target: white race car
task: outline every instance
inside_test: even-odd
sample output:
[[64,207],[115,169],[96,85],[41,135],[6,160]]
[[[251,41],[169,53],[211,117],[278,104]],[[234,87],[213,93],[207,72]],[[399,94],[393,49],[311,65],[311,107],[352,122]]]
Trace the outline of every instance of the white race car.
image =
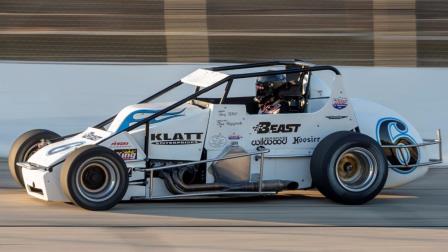
[[[421,177],[428,171],[428,166],[442,162],[440,130],[434,140],[424,140],[410,123],[397,113],[383,106],[364,100],[348,98],[344,89],[340,72],[333,66],[318,66],[299,61],[273,62],[224,66],[197,70],[138,104],[128,106],[111,118],[80,133],[62,137],[48,130],[33,130],[23,134],[14,142],[9,157],[9,165],[12,176],[24,187],[29,195],[47,201],[72,202],[85,209],[96,210],[110,209],[122,200],[176,199],[182,197],[263,195],[288,190],[316,188],[329,199],[345,204],[362,204],[372,199],[385,187],[397,187]],[[179,87],[189,85],[195,87],[192,94],[178,101],[169,103],[154,103],[155,99]],[[429,158],[427,148],[438,148],[439,152],[435,159]],[[250,86],[250,90],[256,90],[256,95],[242,96],[244,88]],[[221,91],[221,98],[211,98],[205,94],[211,91]],[[324,82],[321,74],[328,74],[330,81]]]

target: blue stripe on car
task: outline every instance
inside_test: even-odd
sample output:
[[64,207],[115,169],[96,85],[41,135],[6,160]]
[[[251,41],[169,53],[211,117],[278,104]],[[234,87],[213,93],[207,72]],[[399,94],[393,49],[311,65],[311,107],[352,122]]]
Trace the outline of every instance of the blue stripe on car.
[[[134,111],[127,116],[123,121],[117,131],[118,132],[122,131],[131,126],[131,124],[139,122],[139,121],[144,119],[145,118],[138,119],[134,119],[135,115],[140,114],[154,114],[160,111],[161,110],[140,109],[142,110],[138,110]],[[184,116],[184,114],[182,114],[185,110],[185,108],[180,111],[176,112],[168,112],[164,114],[157,118],[152,119],[149,123],[153,124],[159,123],[176,117]]]

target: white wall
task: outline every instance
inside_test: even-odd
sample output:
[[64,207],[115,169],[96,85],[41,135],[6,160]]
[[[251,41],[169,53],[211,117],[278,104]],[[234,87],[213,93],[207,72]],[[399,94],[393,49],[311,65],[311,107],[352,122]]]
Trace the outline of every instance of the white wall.
[[[137,102],[165,86],[174,82],[195,69],[205,65],[191,64],[166,65],[162,64],[146,65],[42,64],[16,63],[4,62],[0,64],[0,157],[6,157],[13,140],[22,132],[35,128],[44,128],[53,130],[61,134],[65,134],[81,130],[113,114],[126,105]],[[448,89],[448,69],[440,68],[396,68],[374,67],[340,67],[345,79],[346,87],[350,96],[365,98],[381,103],[398,111],[414,123],[424,137],[433,137],[435,128],[442,128],[444,135],[448,137],[448,102],[446,98]],[[178,92],[175,96],[182,95]],[[444,155],[448,157],[448,151]]]

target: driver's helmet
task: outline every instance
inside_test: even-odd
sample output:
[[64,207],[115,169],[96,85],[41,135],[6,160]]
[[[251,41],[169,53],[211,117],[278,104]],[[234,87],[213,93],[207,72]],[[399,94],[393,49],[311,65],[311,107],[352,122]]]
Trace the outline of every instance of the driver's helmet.
[[275,99],[275,96],[277,96],[277,89],[282,86],[286,83],[286,76],[283,74],[276,74],[278,75],[261,76],[257,78],[256,83],[256,94],[255,101],[259,102],[260,103],[264,103],[273,98]]

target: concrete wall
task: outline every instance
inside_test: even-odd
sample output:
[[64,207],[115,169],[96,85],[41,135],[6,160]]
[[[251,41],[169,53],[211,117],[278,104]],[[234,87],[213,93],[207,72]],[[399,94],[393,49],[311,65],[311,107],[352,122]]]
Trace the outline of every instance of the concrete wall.
[[[4,62],[0,64],[0,156],[6,157],[13,140],[22,132],[35,128],[51,129],[61,134],[65,134],[81,130],[113,114],[125,106],[139,101],[165,86],[175,81],[198,67],[205,66],[197,64],[113,65],[46,64],[25,64]],[[340,67],[345,79],[346,87],[350,96],[365,98],[381,103],[398,111],[411,120],[424,136],[433,137],[435,128],[442,128],[444,135],[448,137],[448,100],[446,99],[448,75],[448,70],[441,68],[405,68],[371,67]],[[190,90],[185,89],[163,100],[175,99]]]

